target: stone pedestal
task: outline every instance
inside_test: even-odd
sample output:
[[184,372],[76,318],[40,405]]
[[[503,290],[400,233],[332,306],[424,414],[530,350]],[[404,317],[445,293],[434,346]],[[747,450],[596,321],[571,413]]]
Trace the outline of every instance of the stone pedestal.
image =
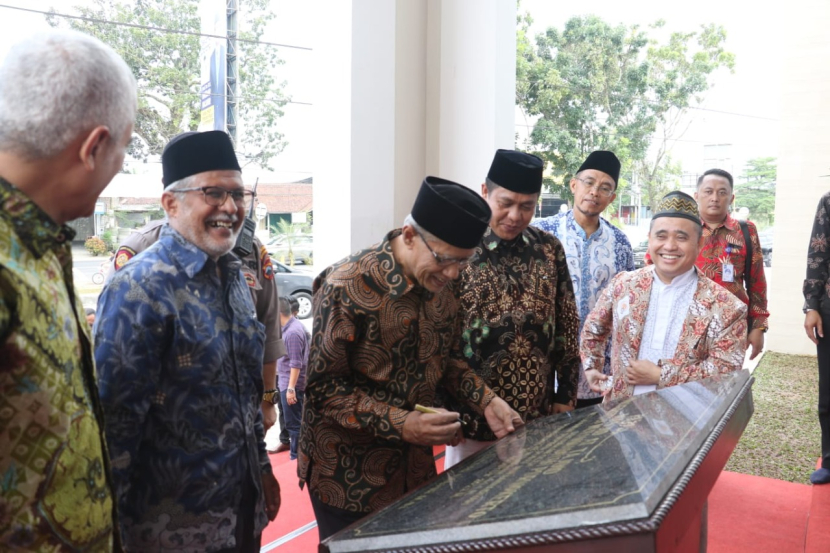
[[387,551],[450,552],[480,551],[567,552],[678,552],[699,550],[700,515],[708,495],[752,415],[751,378],[747,370],[640,395],[631,399],[538,420],[438,476],[434,481],[410,493],[391,506],[356,523],[323,543],[320,550],[334,553]]

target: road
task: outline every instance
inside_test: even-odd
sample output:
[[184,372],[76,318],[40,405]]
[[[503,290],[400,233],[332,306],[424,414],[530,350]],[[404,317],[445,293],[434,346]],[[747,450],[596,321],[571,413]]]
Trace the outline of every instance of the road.
[[73,262],[73,273],[76,286],[83,287],[94,284],[93,277],[95,273],[101,272],[102,265],[111,266],[108,257],[94,257],[90,258],[75,259]]

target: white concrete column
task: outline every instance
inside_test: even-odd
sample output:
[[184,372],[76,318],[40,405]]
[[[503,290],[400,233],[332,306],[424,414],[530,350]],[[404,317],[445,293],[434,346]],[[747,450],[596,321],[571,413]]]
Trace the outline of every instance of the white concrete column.
[[351,120],[351,219],[349,227],[352,245],[351,250],[356,250],[377,242],[393,227],[393,211],[395,186],[395,160],[396,121],[395,117],[396,15],[397,1],[379,0],[354,0],[352,13]]
[[[781,97],[780,146],[777,174],[774,245],[772,267],[767,269],[771,282],[769,289],[770,329],[767,341],[767,349],[785,353],[816,355],[815,346],[809,341],[803,328],[804,320],[802,286],[805,275],[809,238],[817,205],[821,197],[830,187],[830,131],[830,64],[830,36],[826,33],[830,24],[830,4],[824,0],[799,0],[787,10],[780,34],[788,38],[782,42],[782,68],[779,80],[782,91]],[[809,13],[808,19],[798,15]]]
[[320,152],[314,172],[314,208],[315,264],[320,269],[350,253],[380,241],[387,231],[399,225],[410,209],[423,177],[430,174],[454,180],[476,189],[483,180],[496,147],[512,148],[514,140],[515,54],[516,0],[316,0],[315,11],[319,17],[314,45],[316,83],[315,116]]
[[394,154],[394,181],[395,195],[389,228],[398,227],[409,213],[423,179],[428,174],[425,167],[427,102],[426,88],[427,76],[427,60],[426,55],[428,15],[427,3],[420,0],[397,0],[395,26],[396,30],[395,57],[395,102],[394,125],[395,129]]
[[352,96],[352,0],[313,0],[315,13],[319,14],[314,26],[312,65],[314,83],[313,106],[314,135],[319,146],[313,169],[314,223],[314,267],[321,269],[352,251],[352,241],[350,236],[352,195],[351,186],[351,173],[353,161],[351,100]]
[[428,90],[430,94],[428,106],[428,141],[427,169],[436,175],[479,189],[496,148],[514,148],[515,136],[514,114],[515,104],[516,0],[430,0],[430,24],[428,32]]

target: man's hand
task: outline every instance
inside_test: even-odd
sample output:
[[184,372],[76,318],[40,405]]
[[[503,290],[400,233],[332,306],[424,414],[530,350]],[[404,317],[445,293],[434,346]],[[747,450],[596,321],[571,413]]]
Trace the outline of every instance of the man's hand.
[[750,356],[750,360],[754,360],[756,356],[760,354],[764,347],[765,335],[763,329],[755,329],[749,332],[747,350],[751,346],[752,350]]
[[553,414],[565,413],[566,412],[573,411],[575,407],[573,405],[567,404],[554,403],[553,406],[553,411],[552,409]]
[[495,397],[486,407],[484,413],[487,422],[491,430],[498,439],[515,431],[515,429],[524,425],[520,415],[514,410],[501,398]]
[[805,319],[804,327],[808,337],[814,344],[818,345],[818,338],[823,338],[823,325],[820,313],[816,310],[811,310],[807,312]]
[[526,440],[526,433],[520,429],[516,434],[504,440],[500,440],[494,445],[498,459],[502,462],[508,465],[514,465],[519,463],[522,458]]
[[286,398],[287,402],[289,405],[293,405],[297,403],[296,393],[293,389],[288,389],[286,392]]
[[647,360],[632,360],[626,371],[626,382],[630,385],[655,385],[659,384],[661,369],[655,364]]
[[276,423],[277,417],[276,408],[274,404],[270,402],[262,401],[261,407],[263,419],[264,431],[266,432]]
[[281,504],[280,489],[279,483],[271,472],[262,473],[262,480],[266,511],[269,521],[273,521],[276,517]]
[[460,432],[461,426],[458,413],[436,408],[439,412],[434,414],[422,413],[418,411],[411,411],[404,422],[402,439],[406,442],[415,444],[432,446],[445,444],[455,446],[463,439]]
[[584,371],[585,377],[590,389],[595,392],[600,393],[605,397],[611,391],[605,387],[605,383],[610,377],[595,369],[589,369]]

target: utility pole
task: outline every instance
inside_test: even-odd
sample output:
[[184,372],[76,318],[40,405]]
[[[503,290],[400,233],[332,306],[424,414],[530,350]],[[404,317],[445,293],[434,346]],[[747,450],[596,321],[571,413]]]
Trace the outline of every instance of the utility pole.
[[226,121],[227,131],[236,149],[237,146],[237,98],[238,76],[238,62],[237,41],[239,0],[227,0],[227,62],[226,85]]

